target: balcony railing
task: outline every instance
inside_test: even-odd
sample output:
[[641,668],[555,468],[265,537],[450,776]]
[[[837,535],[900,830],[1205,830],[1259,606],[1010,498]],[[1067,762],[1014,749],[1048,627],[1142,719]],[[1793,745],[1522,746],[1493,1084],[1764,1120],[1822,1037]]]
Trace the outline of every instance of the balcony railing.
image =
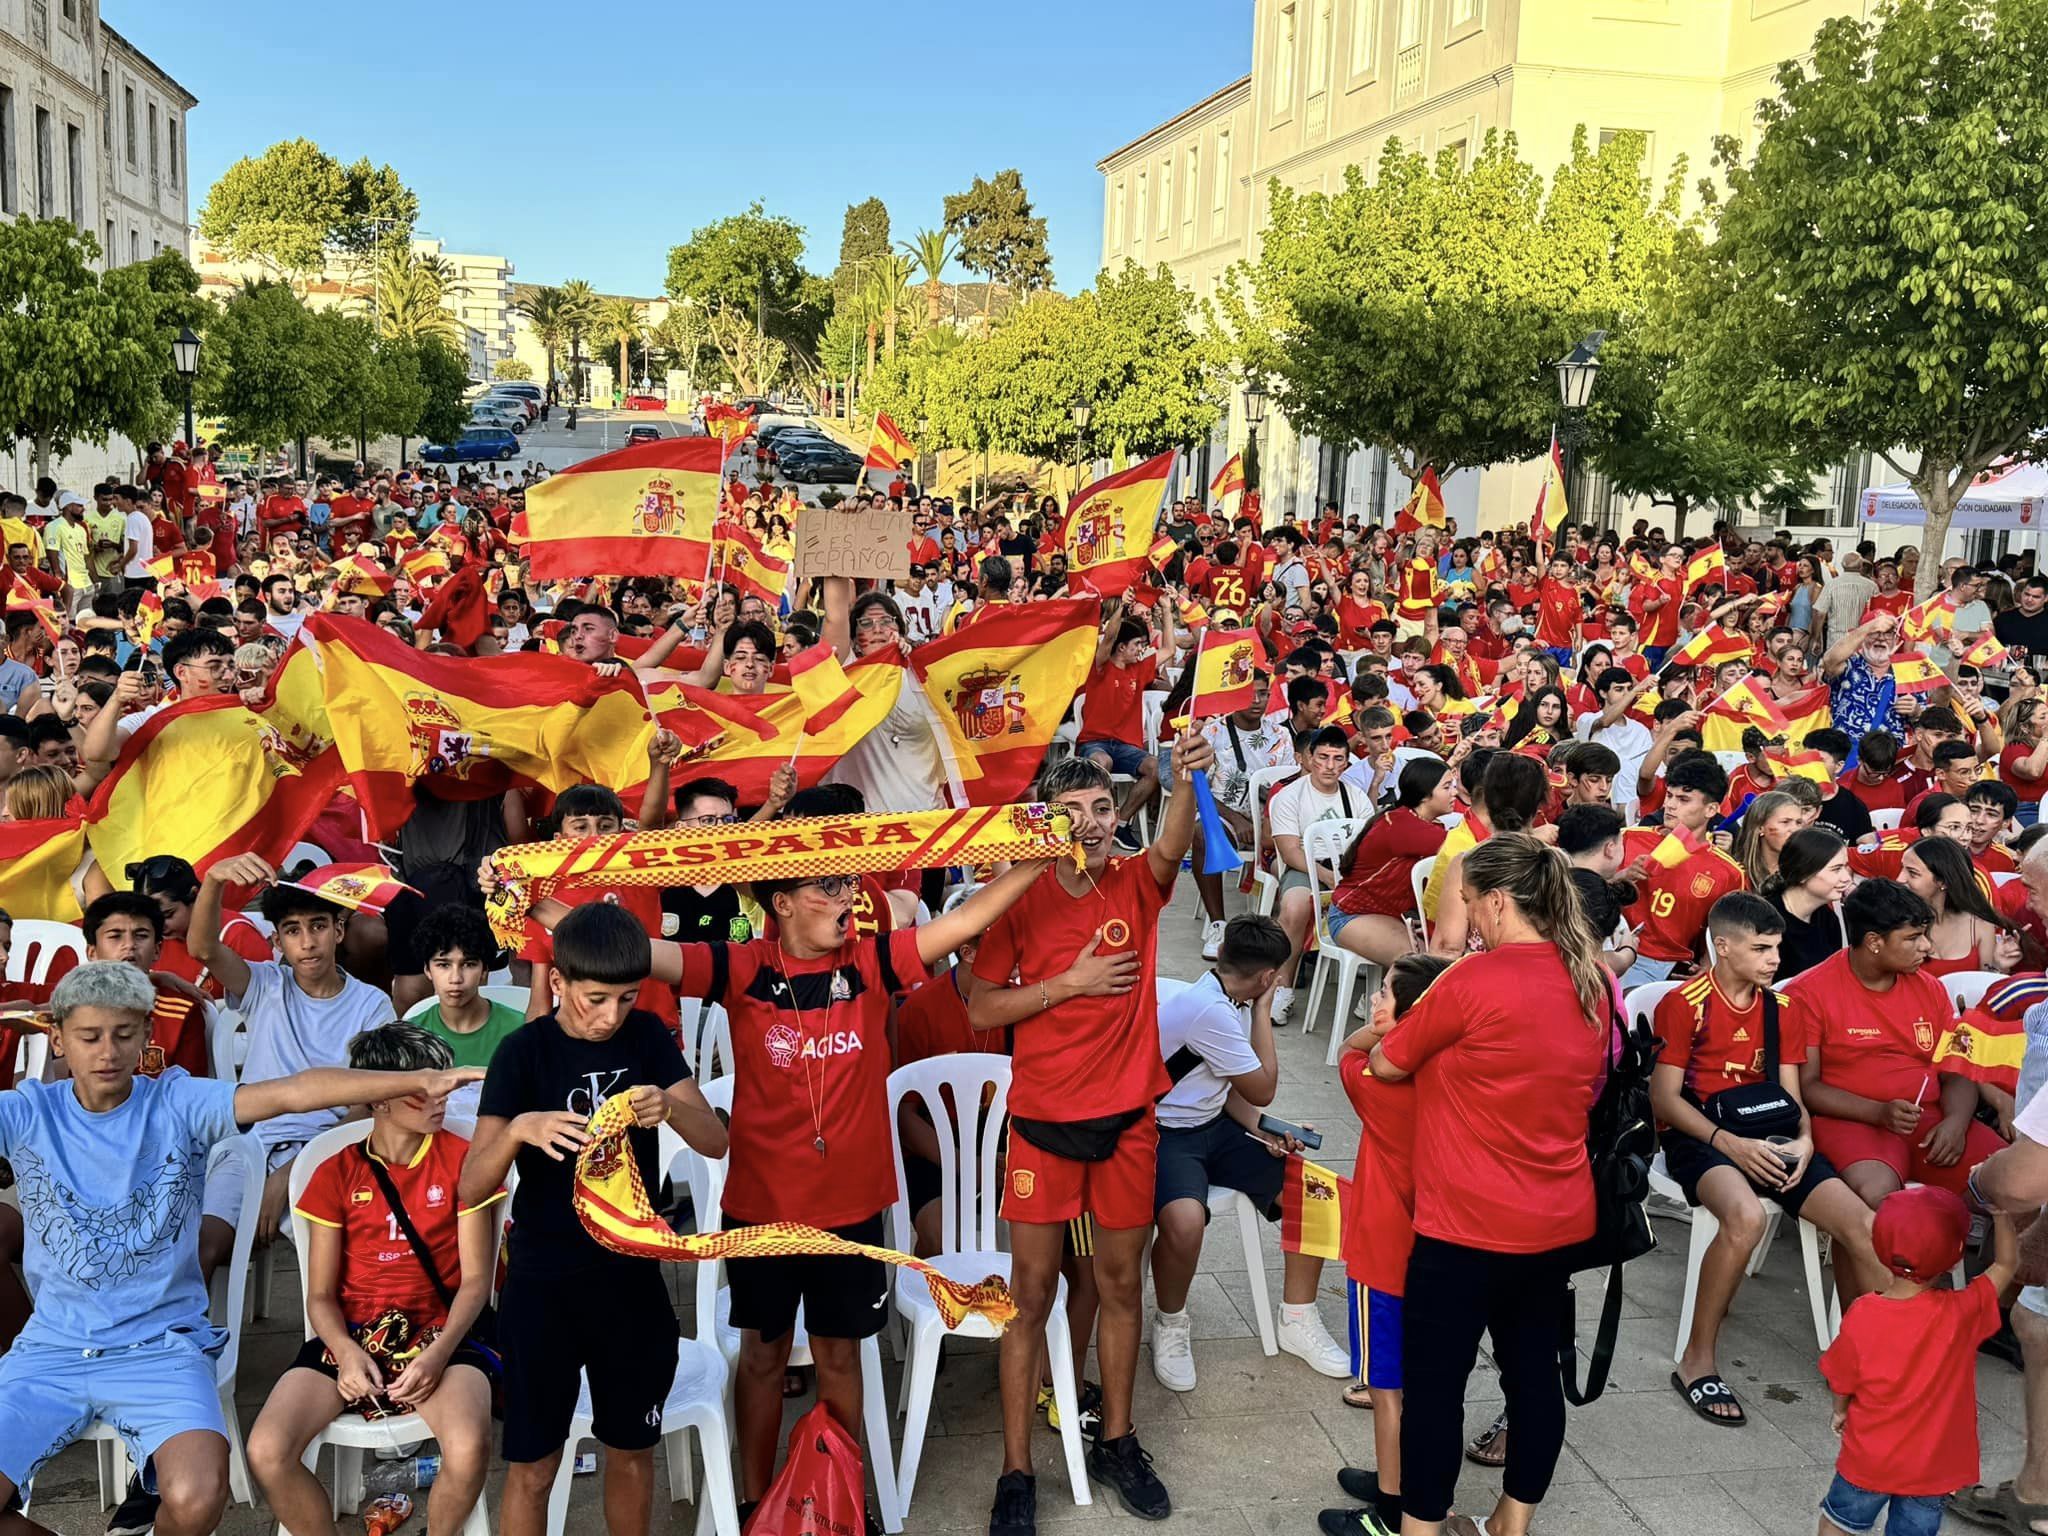
[[1424,82],[1424,46],[1417,45],[1399,51],[1396,56],[1395,65],[1394,97],[1397,104],[1410,100],[1422,93]]

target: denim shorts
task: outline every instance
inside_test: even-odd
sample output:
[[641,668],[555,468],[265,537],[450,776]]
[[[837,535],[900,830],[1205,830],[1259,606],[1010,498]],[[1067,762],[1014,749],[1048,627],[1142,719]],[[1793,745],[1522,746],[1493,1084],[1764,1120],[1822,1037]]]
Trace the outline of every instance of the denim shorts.
[[1890,1509],[1885,1521],[1885,1536],[1936,1536],[1941,1526],[1946,1501],[1942,1495],[1904,1496],[1871,1492],[1852,1483],[1837,1473],[1819,1508],[1825,1520],[1850,1536],[1864,1536],[1875,1529],[1879,1516]]
[[1357,918],[1368,914],[1346,912],[1332,903],[1327,908],[1326,921],[1329,934],[1332,939],[1338,938],[1346,925]]
[[1098,753],[1109,758],[1112,772],[1136,777],[1142,772],[1144,763],[1148,755],[1142,747],[1114,739],[1094,739],[1078,742],[1075,755],[1085,758]]

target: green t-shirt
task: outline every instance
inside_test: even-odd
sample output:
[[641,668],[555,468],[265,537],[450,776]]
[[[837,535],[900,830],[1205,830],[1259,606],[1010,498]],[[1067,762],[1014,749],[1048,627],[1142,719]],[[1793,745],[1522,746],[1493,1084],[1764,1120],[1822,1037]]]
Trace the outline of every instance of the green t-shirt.
[[448,1041],[457,1068],[488,1068],[501,1042],[527,1021],[519,1011],[498,1002],[489,1002],[489,1016],[482,1027],[469,1033],[457,1033],[443,1022],[439,1005],[436,1001],[411,1021]]

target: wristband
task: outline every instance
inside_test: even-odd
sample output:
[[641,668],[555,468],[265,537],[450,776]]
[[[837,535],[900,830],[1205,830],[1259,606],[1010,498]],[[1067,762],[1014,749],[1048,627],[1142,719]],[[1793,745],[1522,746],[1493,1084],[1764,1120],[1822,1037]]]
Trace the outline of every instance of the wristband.
[[1716,1139],[1723,1128],[1716,1126],[1710,1134],[1709,1140],[1707,1144],[1710,1148],[1714,1147]]

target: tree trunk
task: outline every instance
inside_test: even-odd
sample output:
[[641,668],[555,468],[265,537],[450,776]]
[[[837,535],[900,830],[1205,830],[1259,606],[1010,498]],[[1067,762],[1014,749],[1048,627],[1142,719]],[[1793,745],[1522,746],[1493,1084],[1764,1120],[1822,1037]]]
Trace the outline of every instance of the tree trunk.
[[866,353],[865,382],[871,385],[876,362],[878,329],[874,321],[869,321],[865,329]]
[[1924,459],[1909,480],[1926,513],[1914,586],[1915,601],[1924,601],[1938,590],[1943,552],[1956,507],[1978,469],[1936,459]]
[[884,355],[893,359],[896,344],[897,322],[897,312],[893,306],[885,313],[885,336]]
[[297,438],[298,458],[299,463],[298,472],[299,478],[305,478],[308,474],[309,459],[308,454],[308,438],[302,434]]
[[398,458],[398,468],[403,469],[407,460],[407,451],[409,443],[409,437],[401,432],[400,439],[400,452]]
[[940,322],[941,300],[941,286],[937,278],[934,277],[925,284],[928,326],[935,329]]
[[48,434],[39,432],[32,437],[32,460],[33,474],[39,479],[49,474],[50,440]]

